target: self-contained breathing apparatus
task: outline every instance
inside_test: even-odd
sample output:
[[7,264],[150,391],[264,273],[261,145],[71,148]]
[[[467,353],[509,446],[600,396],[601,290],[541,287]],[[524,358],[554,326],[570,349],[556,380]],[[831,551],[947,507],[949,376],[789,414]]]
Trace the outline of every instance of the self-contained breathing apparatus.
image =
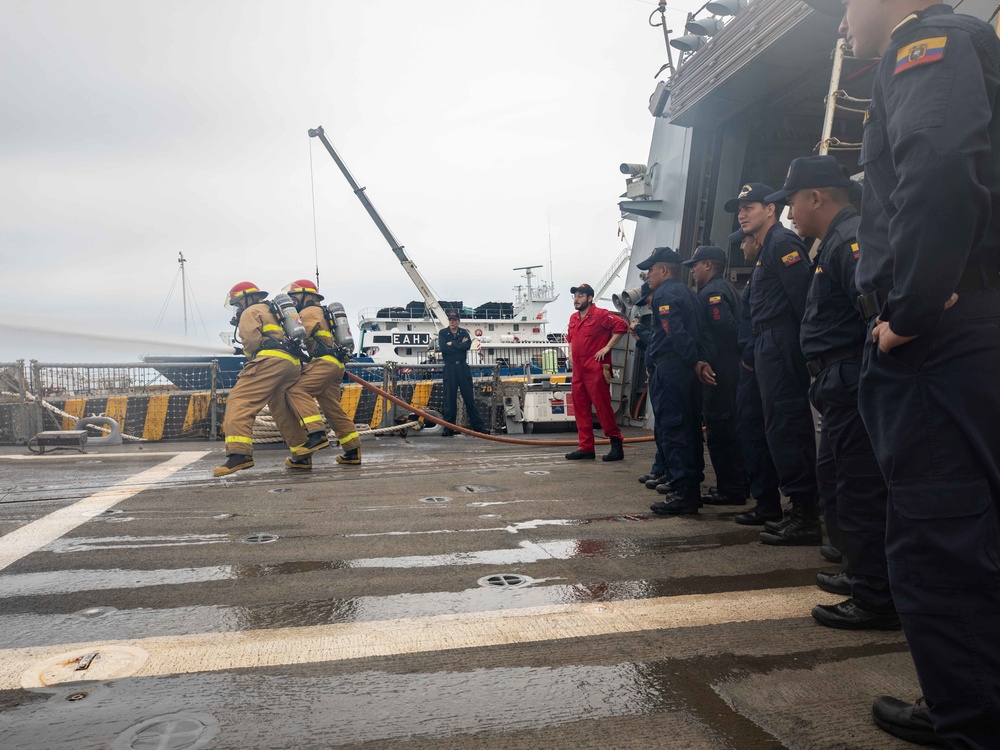
[[[273,335],[264,334],[260,349],[282,350],[301,361],[308,361],[310,356],[305,346],[306,331],[299,317],[294,302],[287,294],[279,293],[270,300],[263,300],[280,323],[284,335],[280,339]],[[239,346],[238,352],[242,352],[242,344],[238,336],[238,323],[244,309],[238,309],[230,322],[236,329],[234,340]],[[230,298],[232,302],[232,293]]]
[[355,343],[352,336],[346,311],[342,304],[338,302],[333,302],[323,308],[324,313],[332,334],[334,342],[335,355],[343,364],[353,357]]

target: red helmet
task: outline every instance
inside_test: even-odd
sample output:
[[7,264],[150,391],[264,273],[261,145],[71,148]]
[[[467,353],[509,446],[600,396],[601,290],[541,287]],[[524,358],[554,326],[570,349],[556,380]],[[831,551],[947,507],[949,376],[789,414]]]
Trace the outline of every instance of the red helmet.
[[289,294],[300,293],[306,293],[315,295],[321,302],[325,297],[319,294],[316,283],[306,279],[302,279],[291,282],[282,290]]
[[237,301],[248,295],[259,295],[262,297],[266,297],[268,293],[266,291],[260,290],[256,284],[244,281],[238,283],[231,288],[228,295],[228,305],[235,305]]

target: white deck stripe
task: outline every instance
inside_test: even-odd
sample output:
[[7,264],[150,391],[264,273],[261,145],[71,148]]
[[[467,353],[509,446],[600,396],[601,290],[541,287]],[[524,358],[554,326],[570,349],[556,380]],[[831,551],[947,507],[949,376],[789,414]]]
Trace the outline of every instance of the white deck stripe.
[[140,648],[148,654],[148,660],[131,676],[142,677],[291,665],[556,640],[630,632],[805,617],[816,603],[835,603],[838,598],[818,591],[814,586],[596,603],[545,606],[519,609],[292,628],[204,634],[0,650],[0,689],[16,689],[33,682],[27,676],[37,673],[42,662],[68,652],[96,652],[113,647]]
[[[148,488],[207,455],[211,451],[179,452],[168,460],[101,491],[32,522],[0,538],[0,571],[24,557],[42,548],[87,521],[89,517],[108,509]],[[150,455],[172,455],[166,453]]]

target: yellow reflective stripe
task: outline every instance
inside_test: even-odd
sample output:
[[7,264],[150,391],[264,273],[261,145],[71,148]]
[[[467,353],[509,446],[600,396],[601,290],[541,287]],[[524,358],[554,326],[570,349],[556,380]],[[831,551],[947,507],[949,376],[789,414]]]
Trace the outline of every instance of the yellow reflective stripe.
[[307,425],[311,423],[318,422],[323,420],[323,416],[319,414],[307,417],[301,420],[300,423],[303,426]]
[[262,332],[282,331],[281,326],[273,324],[264,324],[262,327]]
[[343,437],[338,438],[338,444],[343,445],[359,438],[359,432],[355,431]]
[[226,442],[229,443],[231,442],[236,443],[252,444],[252,437],[234,436],[226,436]]
[[291,452],[294,454],[297,450],[304,447],[306,443],[303,443],[298,445],[289,447]]
[[319,359],[332,362],[342,369],[344,368],[344,365],[336,358],[330,355],[322,355]]
[[287,360],[297,365],[301,364],[298,359],[287,353],[279,350],[266,349],[258,352],[254,357],[275,357]]
[[321,337],[332,338],[332,333],[321,329],[316,331],[313,335],[315,337]]

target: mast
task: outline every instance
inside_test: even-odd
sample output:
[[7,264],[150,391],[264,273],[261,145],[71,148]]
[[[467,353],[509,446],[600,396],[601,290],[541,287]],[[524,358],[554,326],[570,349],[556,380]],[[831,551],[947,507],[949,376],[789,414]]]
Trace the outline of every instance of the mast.
[[186,261],[182,253],[183,252],[178,252],[182,285],[182,303],[183,311],[184,333],[186,338],[188,334],[187,305],[187,297],[186,284],[185,265]]
[[367,196],[365,187],[359,186],[357,182],[326,136],[323,126],[308,130],[309,137],[318,137],[337,165],[367,212],[387,242],[400,263],[423,297],[426,307],[433,315],[440,327],[448,327],[448,320],[439,302],[427,283],[408,256]]

